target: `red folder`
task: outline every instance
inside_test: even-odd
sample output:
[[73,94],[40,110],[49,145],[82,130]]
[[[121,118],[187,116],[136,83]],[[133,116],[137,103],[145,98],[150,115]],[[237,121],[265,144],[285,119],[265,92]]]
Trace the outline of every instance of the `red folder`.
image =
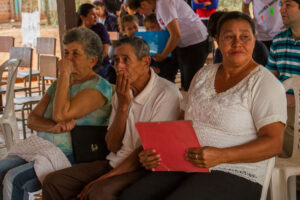
[[155,149],[156,153],[160,154],[162,160],[159,166],[152,170],[154,171],[173,171],[196,172],[209,172],[209,168],[199,168],[194,165],[190,162],[186,160],[185,155],[188,148],[200,147],[197,137],[190,121],[174,121],[170,122],[160,122],[140,123],[136,123],[136,128],[140,136],[141,141],[144,149]]

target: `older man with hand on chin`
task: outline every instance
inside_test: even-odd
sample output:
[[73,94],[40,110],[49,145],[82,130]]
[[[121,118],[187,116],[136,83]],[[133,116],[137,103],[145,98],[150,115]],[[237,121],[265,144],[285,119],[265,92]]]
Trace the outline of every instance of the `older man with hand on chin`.
[[48,194],[43,196],[43,199],[72,199],[76,198],[85,199],[118,199],[121,191],[146,174],[145,170],[139,168],[138,153],[142,150],[139,136],[135,127],[136,122],[166,121],[177,120],[180,114],[179,104],[181,99],[181,95],[177,87],[170,82],[157,76],[153,70],[149,68],[150,63],[149,48],[148,44],[143,40],[139,38],[125,38],[118,41],[114,44],[114,60],[117,77],[116,92],[113,98],[113,109],[110,118],[110,123],[106,139],[108,147],[111,152],[105,160],[78,165],[73,167],[58,171],[47,176],[42,192]]

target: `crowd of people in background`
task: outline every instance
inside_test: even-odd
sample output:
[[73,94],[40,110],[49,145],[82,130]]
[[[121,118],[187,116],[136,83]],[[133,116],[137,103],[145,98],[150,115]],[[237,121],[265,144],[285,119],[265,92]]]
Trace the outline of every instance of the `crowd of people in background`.
[[[0,161],[0,175],[3,192],[0,199],[20,199],[26,196],[21,186],[28,181],[42,182],[43,200],[74,199],[107,199],[142,200],[165,199],[172,200],[187,199],[191,200],[202,199],[260,199],[268,160],[276,155],[290,157],[293,144],[293,129],[295,110],[295,98],[291,90],[286,93],[281,83],[294,76],[300,75],[300,0],[275,0],[268,2],[261,0],[243,0],[241,11],[218,11],[218,0],[97,0],[90,3],[81,4],[78,10],[78,27],[70,30],[64,36],[64,57],[58,63],[59,75],[40,102],[29,115],[28,126],[38,132],[38,136],[53,143],[66,155],[72,165],[74,164],[70,134],[73,127],[83,125],[108,126],[105,139],[109,152],[106,159],[72,166],[67,168],[52,172],[42,179],[34,173],[32,163],[28,163],[18,155],[12,155]],[[211,173],[157,172],[150,171],[163,161],[156,149],[143,149],[135,124],[139,122],[174,121],[177,120],[192,120],[196,135],[202,148],[187,149],[185,160],[200,168],[210,168]],[[163,51],[150,56],[150,48],[148,43],[134,34],[140,31],[159,31],[165,30],[170,34]],[[181,87],[175,86],[175,78],[180,69]],[[209,53],[213,53],[213,64],[205,64]],[[110,36],[111,32],[118,32],[119,39],[111,41]]]

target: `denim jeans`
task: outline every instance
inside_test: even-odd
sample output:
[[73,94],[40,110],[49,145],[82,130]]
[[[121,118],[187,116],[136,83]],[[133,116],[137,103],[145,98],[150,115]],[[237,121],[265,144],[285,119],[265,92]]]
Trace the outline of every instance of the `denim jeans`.
[[[41,184],[38,179],[35,173],[33,166],[33,162],[27,162],[21,158],[17,156],[9,156],[4,159],[0,161],[0,172],[1,190],[0,195],[0,200],[4,199],[5,200],[20,200],[24,199],[24,200],[28,199],[28,192],[33,192],[41,189]],[[72,165],[74,163],[73,154],[71,153],[65,153]]]
[[[9,156],[4,159],[0,160],[0,179],[1,181],[0,188],[2,192],[3,190],[3,185],[4,185],[3,181],[6,174],[9,170],[18,166],[22,165],[26,163],[26,161],[17,156]],[[1,191],[0,196],[0,199],[2,200],[3,198],[3,194]]]

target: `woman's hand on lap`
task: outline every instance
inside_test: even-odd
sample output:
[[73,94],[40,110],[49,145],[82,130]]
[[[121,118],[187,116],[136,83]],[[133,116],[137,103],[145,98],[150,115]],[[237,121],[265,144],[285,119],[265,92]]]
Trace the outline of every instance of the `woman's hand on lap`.
[[208,168],[213,167],[222,163],[225,163],[225,158],[222,149],[214,147],[212,147],[206,146],[208,147],[198,148],[190,148],[187,150],[186,159],[198,167],[203,168]]

